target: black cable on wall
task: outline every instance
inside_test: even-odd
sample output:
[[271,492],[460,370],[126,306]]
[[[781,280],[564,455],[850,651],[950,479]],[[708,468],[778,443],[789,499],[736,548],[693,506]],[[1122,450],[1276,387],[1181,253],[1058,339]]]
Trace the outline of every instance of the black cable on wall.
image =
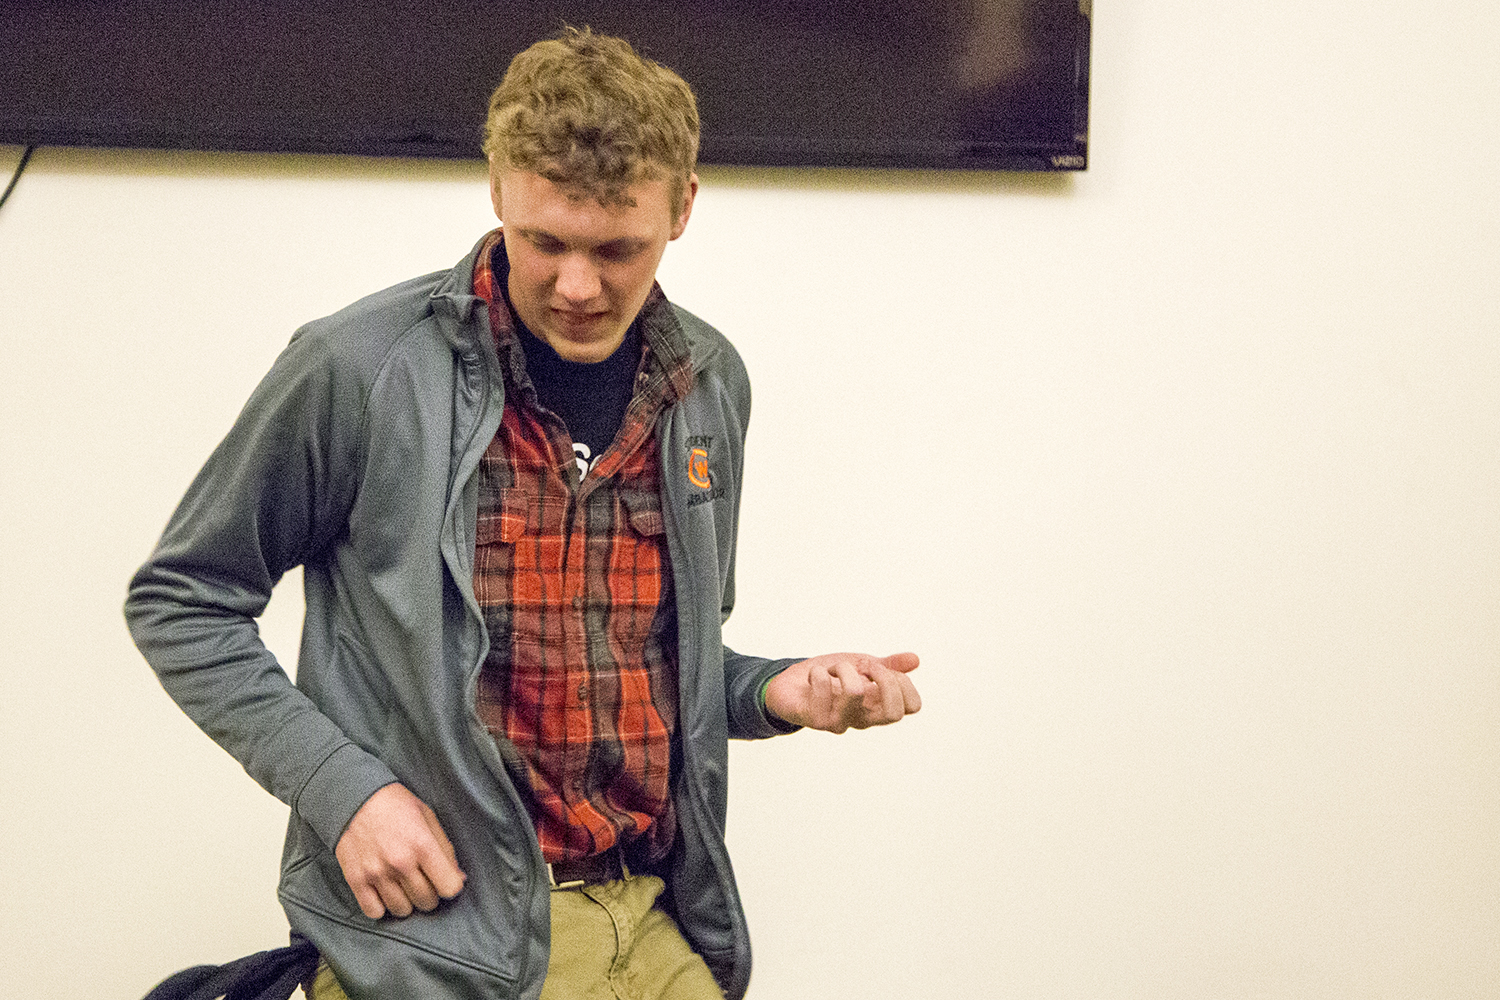
[[15,188],[20,178],[37,147],[29,144],[25,149],[9,183],[0,197],[0,207],[1,209]]

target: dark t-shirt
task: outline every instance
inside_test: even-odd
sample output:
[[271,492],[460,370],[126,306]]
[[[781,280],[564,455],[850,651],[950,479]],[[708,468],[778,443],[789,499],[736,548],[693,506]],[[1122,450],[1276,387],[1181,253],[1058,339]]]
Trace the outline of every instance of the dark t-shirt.
[[602,456],[614,439],[632,397],[635,377],[642,354],[641,341],[634,324],[628,329],[622,344],[607,358],[596,363],[574,362],[563,359],[544,341],[537,337],[517,319],[517,326],[529,376],[541,405],[562,419],[572,439],[581,474]]

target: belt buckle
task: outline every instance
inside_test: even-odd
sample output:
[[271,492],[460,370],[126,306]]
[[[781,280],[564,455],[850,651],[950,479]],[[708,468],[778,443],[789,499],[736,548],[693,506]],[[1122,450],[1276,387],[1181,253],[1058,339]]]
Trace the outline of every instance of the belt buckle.
[[549,882],[551,889],[555,891],[576,889],[583,887],[586,883],[581,879],[571,880],[559,883],[555,876],[553,863],[548,862],[546,865]]

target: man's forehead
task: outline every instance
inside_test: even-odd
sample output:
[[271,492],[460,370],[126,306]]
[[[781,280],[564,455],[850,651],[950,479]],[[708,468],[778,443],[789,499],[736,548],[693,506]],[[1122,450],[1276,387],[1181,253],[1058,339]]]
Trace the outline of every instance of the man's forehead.
[[539,198],[544,201],[563,202],[572,210],[588,213],[597,208],[607,215],[617,217],[624,213],[630,213],[644,206],[654,214],[658,202],[669,217],[673,215],[672,192],[668,183],[660,178],[645,178],[627,185],[599,187],[538,172],[513,168],[497,172],[496,180],[502,190],[527,199]]

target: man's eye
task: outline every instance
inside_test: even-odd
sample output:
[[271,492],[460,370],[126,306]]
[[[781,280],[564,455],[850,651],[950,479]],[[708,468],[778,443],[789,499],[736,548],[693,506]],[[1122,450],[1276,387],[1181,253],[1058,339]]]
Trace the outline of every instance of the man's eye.
[[549,255],[555,255],[563,252],[565,248],[562,242],[557,240],[541,237],[533,237],[530,241],[535,249],[544,254]]
[[611,262],[622,262],[630,260],[640,251],[633,245],[621,246],[607,245],[598,249],[598,254],[601,259]]

